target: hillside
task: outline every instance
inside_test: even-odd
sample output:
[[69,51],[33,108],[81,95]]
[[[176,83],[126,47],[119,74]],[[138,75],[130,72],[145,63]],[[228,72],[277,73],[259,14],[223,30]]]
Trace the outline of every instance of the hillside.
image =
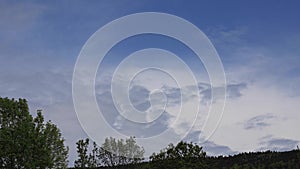
[[171,159],[156,161],[147,162],[136,164],[122,166],[110,167],[99,167],[105,169],[205,169],[218,169],[222,168],[227,169],[251,168],[260,169],[270,168],[271,169],[300,169],[300,150],[291,150],[293,151],[279,152],[268,151],[264,152],[258,152],[242,153],[232,156],[228,156],[224,157],[222,156],[216,157],[194,158],[185,158]]

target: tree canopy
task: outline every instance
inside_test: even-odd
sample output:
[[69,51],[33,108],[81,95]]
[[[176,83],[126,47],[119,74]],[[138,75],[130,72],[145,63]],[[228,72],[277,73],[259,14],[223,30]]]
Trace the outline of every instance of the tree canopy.
[[153,161],[163,160],[168,159],[190,158],[201,158],[206,156],[206,154],[202,149],[202,147],[198,146],[199,145],[193,143],[189,143],[181,141],[175,147],[172,143],[168,145],[168,147],[160,151],[160,153],[153,153],[151,157],[150,155],[150,160]]
[[19,99],[19,100],[4,98],[0,98],[0,164],[0,168],[8,168],[12,169],[16,168],[20,169],[37,168],[50,168],[48,169],[67,168],[68,163],[67,159],[68,155],[68,148],[64,144],[64,140],[58,127],[50,121],[45,122],[41,111],[37,111],[37,115],[34,119],[29,112],[28,105],[26,99]]
[[102,146],[98,146],[94,141],[92,151],[88,154],[89,144],[89,139],[81,140],[77,141],[77,148],[78,158],[75,162],[75,168],[79,168],[90,167],[90,168],[104,166],[115,166],[131,164],[135,164],[141,162],[143,159],[144,149],[138,145],[133,137],[128,138],[124,140],[125,139],[117,139],[110,137],[105,139],[105,141]]

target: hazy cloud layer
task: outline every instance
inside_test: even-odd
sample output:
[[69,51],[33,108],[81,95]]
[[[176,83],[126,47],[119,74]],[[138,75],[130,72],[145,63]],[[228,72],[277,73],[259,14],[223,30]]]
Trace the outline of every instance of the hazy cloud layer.
[[[96,91],[102,91],[97,94],[98,103],[101,111],[106,120],[113,128],[122,133],[129,136],[134,135],[137,137],[148,137],[159,134],[168,129],[174,127],[174,131],[181,131],[187,128],[190,125],[185,125],[186,121],[177,126],[173,126],[172,121],[177,117],[173,117],[173,113],[166,111],[162,110],[160,111],[164,111],[160,117],[152,122],[147,124],[142,124],[136,123],[125,118],[119,113],[114,104],[111,94],[109,85],[101,84],[102,83],[109,83],[109,81],[103,81],[97,85]],[[198,88],[200,93],[209,90],[209,85],[204,83],[199,83],[199,87],[187,86],[181,89],[174,87],[167,86],[163,86],[160,90],[164,93],[167,98],[167,106],[170,108],[177,108],[181,104],[185,104],[194,98]],[[140,85],[135,84],[130,87],[128,93],[130,100],[132,105],[127,106],[132,106],[143,113],[146,113],[149,108],[155,103],[163,102],[163,100],[157,100],[155,99],[150,101],[150,97],[151,91],[145,87]],[[235,93],[240,93],[240,89],[241,91],[245,85],[241,83],[241,84],[228,85],[230,90],[235,92],[229,92],[230,95],[235,96],[229,98],[234,98],[241,97],[241,95]],[[199,130],[197,127],[201,127],[200,123],[203,123],[203,121],[197,121],[196,128],[191,132]],[[208,145],[212,148],[218,146],[211,143]],[[125,109],[126,109],[126,106],[120,106]],[[176,111],[177,109],[172,109],[172,111]],[[205,97],[201,97],[201,99],[205,99]],[[219,147],[220,149],[225,147]],[[220,96],[216,96],[217,98]]]
[[261,139],[260,143],[261,147],[259,150],[266,150],[283,151],[288,151],[296,148],[299,143],[299,141],[291,139],[285,138],[278,138],[271,136],[267,136],[262,138]]

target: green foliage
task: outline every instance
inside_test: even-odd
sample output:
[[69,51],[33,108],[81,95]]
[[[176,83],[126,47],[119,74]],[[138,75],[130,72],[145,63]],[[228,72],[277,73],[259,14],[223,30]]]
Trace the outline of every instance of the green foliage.
[[177,167],[175,168],[181,169],[206,168],[206,167],[201,161],[206,157],[206,153],[202,150],[202,147],[201,147],[196,144],[192,143],[188,143],[181,141],[175,147],[173,144],[169,144],[168,147],[162,150],[158,154],[154,153],[153,154],[150,158],[150,164],[149,162],[150,167],[154,169],[163,168],[172,168]]
[[91,153],[88,153],[89,149],[89,139],[87,138],[84,140],[79,140],[76,142],[77,148],[78,159],[76,161],[75,159],[74,166],[76,168],[93,168],[102,166],[101,162],[99,158],[101,150],[100,152],[100,148],[101,149],[94,141],[93,144],[93,148]]
[[100,148],[94,141],[93,146],[91,153],[88,153],[89,143],[89,139],[84,140],[80,140],[76,143],[77,147],[78,158],[75,162],[75,168],[82,168],[87,167],[91,168],[103,166],[115,166],[131,164],[135,164],[141,162],[143,159],[144,149],[137,145],[137,144],[133,136],[127,139],[120,139],[118,140],[114,138],[110,137],[111,138],[106,138],[104,142]]
[[77,168],[93,167],[97,167],[90,163],[94,163],[89,159],[91,159],[88,155],[89,141],[88,137],[86,140],[80,140],[76,143],[77,147],[78,158],[75,162],[75,165],[73,165]]
[[30,115],[26,99],[20,99],[17,101],[13,99],[4,98],[0,98],[0,164],[0,168],[12,168],[10,169],[19,168],[67,168],[68,149],[64,145],[64,140],[61,135],[60,130],[54,124],[49,121],[45,123],[41,111],[38,111],[36,119]]
[[206,156],[206,153],[201,149],[203,148],[197,145],[198,144],[188,143],[181,141],[175,147],[173,144],[169,144],[168,147],[162,150],[158,154],[154,153],[153,154],[150,158],[151,161],[155,161],[168,159],[172,159],[191,158],[202,158]]
[[137,163],[143,160],[144,151],[145,150],[138,145],[137,145],[135,140],[133,136],[125,140],[121,139],[117,140],[115,138],[109,137],[111,138],[106,138],[104,143],[102,145],[100,152],[100,156],[99,156],[105,166],[110,166],[123,165],[128,164]]
[[98,167],[101,166],[101,160],[99,158],[99,154],[101,153],[99,153],[101,149],[94,141],[93,143],[93,147],[92,151],[89,155],[89,167],[92,168]]
[[[100,167],[106,169],[158,169],[248,169],[268,169],[272,168],[276,169],[280,169],[284,168],[289,169],[300,169],[300,161],[299,154],[300,156],[300,151],[296,149],[291,151],[283,152],[271,152],[273,151],[259,152],[241,153],[233,156],[229,156],[225,157],[224,156],[214,157],[203,156],[193,157],[185,157],[187,156],[176,158],[165,158],[162,160],[153,160],[148,162],[132,164],[124,165],[120,165],[112,167]],[[174,150],[176,148],[173,146],[169,146],[167,148],[161,151],[169,150],[170,147]]]

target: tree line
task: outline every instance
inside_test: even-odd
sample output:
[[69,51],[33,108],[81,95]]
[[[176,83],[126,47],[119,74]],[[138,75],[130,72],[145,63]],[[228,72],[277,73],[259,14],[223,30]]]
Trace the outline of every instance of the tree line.
[[300,169],[300,152],[299,148],[290,151],[282,152],[269,151],[261,152],[257,152],[241,153],[231,156],[220,156],[216,157],[212,156],[207,156],[200,146],[194,143],[179,142],[177,145],[170,144],[170,145],[163,149],[158,153],[153,153],[150,157],[149,161],[141,161],[137,163],[121,164],[114,166],[108,166],[88,167],[84,167],[84,169],[101,169],[99,168],[108,169],[284,169]]
[[[76,144],[78,158],[74,162],[74,168],[89,169],[103,168],[110,169],[116,168],[121,169],[182,169],[227,168],[237,169],[242,168],[291,168],[295,169],[300,168],[300,152],[299,148],[285,152],[276,152],[270,151],[262,152],[242,153],[232,156],[221,156],[215,157],[207,156],[201,147],[195,143],[180,142],[175,145],[171,144],[157,153],[153,153],[146,162],[144,159],[144,148],[138,145],[134,137],[130,137],[125,139],[118,139],[110,137],[105,139],[103,145],[98,145],[87,138],[78,140]],[[64,169],[68,168],[68,152],[69,148],[65,145],[65,141],[58,127],[50,121],[45,121],[41,110],[37,110],[37,114],[34,118],[30,113],[26,99],[18,99],[0,98],[0,169]]]

